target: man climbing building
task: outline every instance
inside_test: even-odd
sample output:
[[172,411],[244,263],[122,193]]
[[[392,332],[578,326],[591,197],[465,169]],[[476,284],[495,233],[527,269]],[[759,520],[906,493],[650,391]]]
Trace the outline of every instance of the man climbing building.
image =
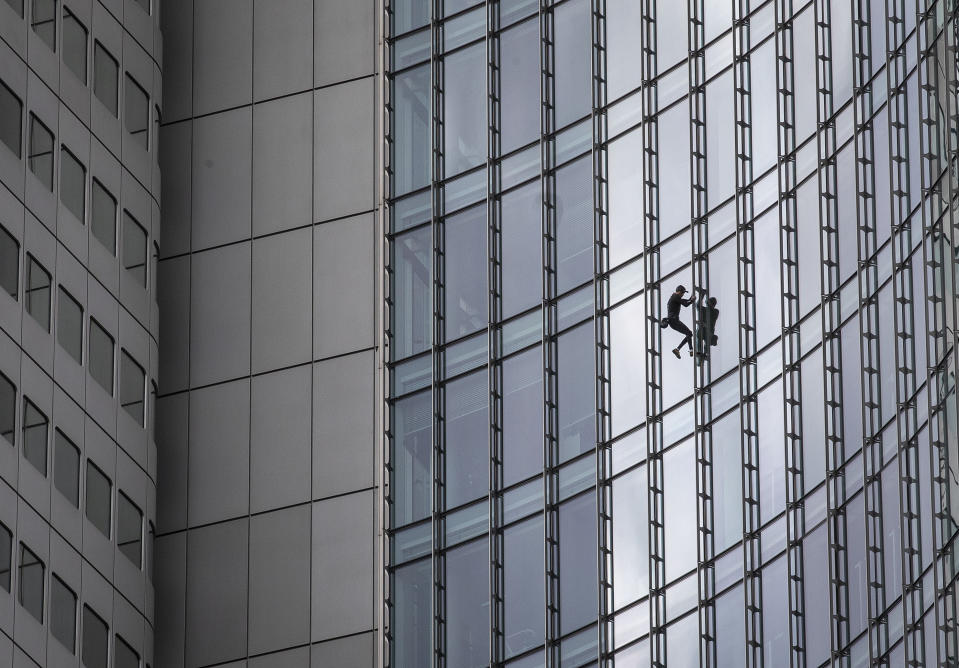
[[683,299],[683,295],[687,292],[685,286],[679,285],[669,299],[667,305],[667,316],[663,318],[660,324],[663,328],[668,327],[684,335],[684,339],[680,342],[679,346],[671,350],[677,358],[681,358],[680,351],[684,344],[688,346],[690,356],[693,356],[692,337],[692,331],[680,320],[679,316],[681,307],[687,307],[692,304],[692,300],[687,299]]
[[703,301],[696,304],[697,315],[696,351],[699,356],[704,357],[708,356],[710,346],[717,345],[718,341],[715,332],[715,328],[719,315],[719,311],[716,307],[717,301],[715,297],[704,298]]

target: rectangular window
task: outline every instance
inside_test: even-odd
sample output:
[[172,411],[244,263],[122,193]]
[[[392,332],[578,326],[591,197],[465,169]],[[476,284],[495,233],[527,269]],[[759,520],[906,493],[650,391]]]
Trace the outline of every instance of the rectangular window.
[[99,41],[95,41],[94,48],[94,79],[93,84],[95,97],[116,117],[118,112],[118,62],[103,46]]
[[24,411],[22,429],[22,444],[24,457],[46,478],[47,472],[47,440],[49,420],[29,399],[24,398]]
[[12,533],[6,526],[0,523],[0,588],[4,589],[9,593],[11,589],[12,559]]
[[54,483],[57,490],[70,501],[74,507],[79,508],[79,474],[80,454],[79,450],[70,439],[58,429],[55,432],[54,473]]
[[124,209],[123,242],[123,254],[122,258],[125,269],[131,273],[139,284],[146,288],[146,265],[147,243],[147,231]]
[[10,445],[14,445],[15,418],[16,416],[16,386],[4,375],[0,373],[0,438],[6,439]]
[[88,341],[88,365],[91,376],[112,396],[113,392],[114,366],[114,339],[91,317]]
[[51,276],[31,255],[27,254],[26,271],[25,304],[27,312],[37,321],[39,325],[49,332],[50,328],[50,298]]
[[22,113],[23,108],[21,99],[8,87],[0,81],[0,139],[19,159],[21,155]]
[[43,562],[27,547],[21,542],[20,547],[20,558],[18,574],[19,578],[18,599],[20,604],[42,624],[43,620],[44,580],[45,567]]
[[76,615],[77,597],[73,590],[68,586],[57,576],[53,574],[51,580],[50,605],[51,609],[50,626],[51,633],[71,654],[75,654],[76,648]]
[[0,226],[0,289],[16,301],[18,297],[19,259],[19,242],[5,229]]
[[61,146],[60,181],[60,199],[64,206],[83,224],[85,212],[85,188],[86,170],[83,165],[65,146]]
[[44,43],[51,49],[55,51],[56,47],[56,0],[33,0],[32,5],[31,26],[33,30]]
[[139,663],[140,657],[124,639],[120,635],[115,635],[115,657],[114,668],[139,668]]
[[119,549],[137,568],[141,568],[142,542],[142,511],[121,491],[118,496],[118,528],[117,541]]
[[92,190],[91,229],[94,237],[115,256],[116,250],[116,231],[117,201],[112,195],[97,179],[93,179]]
[[30,132],[28,152],[28,164],[31,171],[52,193],[53,190],[54,144],[54,136],[47,126],[31,112],[30,117]]
[[121,407],[136,420],[139,425],[143,427],[144,407],[145,373],[143,369],[125,350],[121,349],[120,388],[120,397]]
[[63,13],[63,59],[65,64],[78,78],[82,83],[87,84],[87,46],[88,32],[86,27],[65,7]]
[[84,668],[107,668],[108,650],[108,628],[106,622],[88,606],[84,604],[83,608],[82,631],[82,654],[81,658]]
[[111,493],[112,485],[110,480],[98,467],[88,460],[87,464],[86,487],[85,510],[87,518],[108,538],[110,537],[111,501]]
[[58,295],[57,339],[60,344],[78,364],[82,364],[82,343],[83,311],[82,307],[63,287],[59,285]]
[[143,148],[148,150],[149,112],[148,93],[127,73],[125,77],[125,110],[124,117],[126,128],[133,138],[134,142]]

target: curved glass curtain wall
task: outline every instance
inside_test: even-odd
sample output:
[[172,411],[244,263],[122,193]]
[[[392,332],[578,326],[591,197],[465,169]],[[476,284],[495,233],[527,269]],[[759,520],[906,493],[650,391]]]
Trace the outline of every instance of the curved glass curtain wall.
[[[959,510],[955,333],[957,212],[956,149],[956,2],[924,0],[874,2],[535,0],[394,0],[388,9],[390,216],[387,313],[389,354],[387,636],[391,666],[579,665],[769,665],[921,661],[933,665],[957,660],[955,542]],[[668,354],[678,335],[657,326],[665,300],[676,284],[695,285],[719,300],[718,342],[705,364]]]

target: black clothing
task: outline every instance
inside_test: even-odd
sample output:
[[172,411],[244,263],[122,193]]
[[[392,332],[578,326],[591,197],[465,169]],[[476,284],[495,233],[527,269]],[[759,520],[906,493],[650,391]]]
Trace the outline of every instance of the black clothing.
[[706,304],[697,305],[697,347],[703,354],[707,353],[709,347],[712,343],[715,337],[715,328],[719,315],[719,310]]
[[686,345],[692,348],[692,331],[677,317],[667,317],[664,321],[668,327],[684,335],[684,338],[677,347],[677,349]]
[[679,318],[681,306],[689,307],[692,303],[692,300],[687,299],[683,299],[681,295],[674,293],[670,296],[667,305],[667,319]]

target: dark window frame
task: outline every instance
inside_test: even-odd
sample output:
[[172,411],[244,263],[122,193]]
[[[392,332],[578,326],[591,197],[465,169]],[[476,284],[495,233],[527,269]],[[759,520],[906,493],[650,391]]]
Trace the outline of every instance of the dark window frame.
[[[98,40],[94,40],[93,89],[95,98],[99,100],[115,118],[118,118],[119,98],[119,62],[107,48]],[[111,94],[111,91],[102,91],[100,78],[97,73],[100,69],[98,65],[101,55],[107,59],[107,63],[112,65],[111,70],[113,73],[113,81],[103,85],[112,85],[112,94],[109,99],[105,99],[100,93]]]
[[[29,169],[47,188],[51,193],[54,189],[54,170],[56,141],[53,133],[47,125],[34,113],[30,112],[29,116],[30,120],[27,157]],[[49,147],[44,146],[38,147],[36,142],[40,137],[44,138]],[[41,161],[48,159],[48,164],[44,166]],[[45,133],[40,136],[39,132]]]
[[[60,494],[66,498],[78,510],[80,506],[80,464],[82,456],[78,447],[61,429],[56,428],[54,434],[54,486]],[[70,448],[71,457],[70,464],[76,466],[71,469],[72,476],[70,480],[65,480],[65,472],[64,452],[65,448]],[[71,489],[64,489],[68,482]]]
[[[20,557],[18,565],[18,603],[42,624],[44,620],[44,607],[46,566],[43,560],[24,543],[20,541]],[[32,592],[26,592],[24,582],[29,582],[27,569],[31,569],[38,566],[40,570],[39,617],[37,613],[36,602],[26,599]]]
[[67,27],[70,21],[78,27],[82,33],[83,39],[83,55],[82,72],[78,72],[74,67],[73,58],[67,54],[65,46],[63,48],[63,58],[65,66],[86,86],[89,80],[89,30],[69,8],[64,5],[62,15],[61,40],[65,41],[67,37]]
[[[15,301],[19,301],[20,242],[4,227],[0,225],[0,249],[5,249],[6,253],[0,253],[0,258],[3,262],[0,271],[5,269],[6,273],[0,275],[0,288]],[[8,264],[12,256],[13,265]],[[13,253],[8,252],[12,246]],[[10,283],[12,278],[12,286]]]
[[[55,573],[51,573],[50,590],[50,629],[51,635],[67,649],[70,651],[71,655],[75,655],[77,635],[76,623],[78,598],[77,593],[63,580]],[[58,616],[58,612],[55,608],[58,599],[54,595],[56,587],[61,587],[63,591],[72,598],[72,612],[71,617],[72,623],[69,629],[70,636],[67,638],[61,637],[58,632],[59,627],[55,622]]]
[[23,148],[23,116],[24,106],[23,101],[20,96],[15,93],[13,89],[8,86],[0,79],[0,94],[6,92],[15,104],[18,110],[17,117],[18,117],[17,130],[17,145],[13,146],[5,140],[0,141],[4,145],[10,149],[18,159],[22,158]]
[[[32,254],[28,252],[26,264],[26,283],[24,287],[24,308],[30,315],[45,331],[50,332],[51,322],[51,308],[52,276],[46,269]],[[42,314],[46,317],[41,321],[37,312],[44,304],[34,306],[35,300],[42,299],[39,295],[46,291],[46,304]],[[32,287],[35,268],[40,271],[40,277],[46,279],[45,286]]]
[[[23,414],[21,428],[21,449],[24,457],[43,477],[47,477],[48,463],[48,448],[50,421],[47,415],[28,397],[24,396],[23,401]],[[42,444],[42,452],[34,450],[34,446]],[[42,429],[42,439],[33,433]]]

